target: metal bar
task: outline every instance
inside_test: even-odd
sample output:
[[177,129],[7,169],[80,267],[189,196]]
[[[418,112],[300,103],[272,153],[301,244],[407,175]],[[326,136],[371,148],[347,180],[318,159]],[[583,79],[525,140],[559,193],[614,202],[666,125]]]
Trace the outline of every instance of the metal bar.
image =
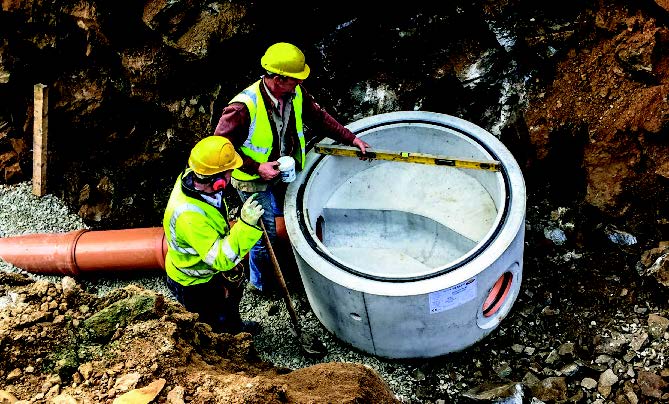
[[263,233],[263,237],[267,247],[273,266],[275,275],[283,296],[284,302],[288,310],[295,334],[299,338],[301,334],[301,330],[297,314],[293,304],[286,284],[271,242],[265,228],[264,223],[261,218],[259,221]]

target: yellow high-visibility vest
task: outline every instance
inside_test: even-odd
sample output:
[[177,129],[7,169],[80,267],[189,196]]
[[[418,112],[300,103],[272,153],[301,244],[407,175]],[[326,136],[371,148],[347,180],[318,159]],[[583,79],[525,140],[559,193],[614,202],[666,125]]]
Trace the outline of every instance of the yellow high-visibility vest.
[[166,273],[172,279],[183,286],[199,284],[209,281],[217,272],[230,270],[239,263],[262,236],[262,230],[239,220],[230,229],[227,218],[227,207],[223,200],[224,208],[221,212],[215,207],[203,201],[188,196],[182,192],[182,177],[188,174],[188,170],[178,178],[171,194],[164,214],[163,223],[168,249],[165,261]]
[[[255,161],[261,163],[267,162],[271,153],[273,140],[272,124],[267,112],[260,88],[262,79],[260,79],[235,96],[229,103],[242,102],[247,106],[250,116],[249,132],[246,139],[241,147],[240,151]],[[296,94],[292,102],[300,148],[296,148],[293,156],[297,162],[297,166],[303,169],[305,160],[305,139],[303,130],[302,111],[303,97],[300,85],[295,88]],[[232,174],[233,178],[242,181],[250,181],[259,178],[259,174],[248,174],[236,168]]]

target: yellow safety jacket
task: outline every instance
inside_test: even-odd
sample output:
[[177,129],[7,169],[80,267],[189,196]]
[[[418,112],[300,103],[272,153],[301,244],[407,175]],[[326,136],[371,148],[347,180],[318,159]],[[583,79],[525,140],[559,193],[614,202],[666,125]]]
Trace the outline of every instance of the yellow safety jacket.
[[230,229],[227,219],[227,207],[224,202],[221,210],[205,202],[186,195],[182,188],[182,180],[191,170],[186,170],[177,180],[169,199],[164,215],[163,224],[168,247],[165,263],[167,276],[183,286],[205,283],[210,280],[213,275],[220,271],[228,271],[238,264],[261,237],[263,231],[240,220]]
[[[229,103],[238,102],[244,103],[248,108],[251,120],[247,137],[240,149],[242,153],[259,163],[263,163],[268,161],[272,149],[273,137],[272,125],[260,89],[262,78],[234,97]],[[304,168],[305,158],[305,141],[302,117],[302,111],[303,97],[300,85],[295,88],[296,94],[292,102],[298,138],[300,147],[295,150],[294,157],[297,162],[297,167]],[[259,174],[248,174],[236,168],[232,174],[233,178],[242,181],[251,181],[259,178]]]

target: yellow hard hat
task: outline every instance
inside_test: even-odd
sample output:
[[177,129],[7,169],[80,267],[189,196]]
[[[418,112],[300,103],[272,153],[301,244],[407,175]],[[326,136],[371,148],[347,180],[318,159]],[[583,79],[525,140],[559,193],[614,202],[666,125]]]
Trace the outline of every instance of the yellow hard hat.
[[243,162],[242,158],[235,150],[233,145],[227,138],[220,136],[208,136],[198,142],[191,151],[188,163],[189,167],[196,173],[203,176],[207,176],[215,174],[240,167]]
[[310,72],[310,68],[305,62],[305,57],[302,51],[294,45],[283,42],[279,42],[269,47],[261,59],[261,64],[263,68],[270,72],[303,80],[307,78]]

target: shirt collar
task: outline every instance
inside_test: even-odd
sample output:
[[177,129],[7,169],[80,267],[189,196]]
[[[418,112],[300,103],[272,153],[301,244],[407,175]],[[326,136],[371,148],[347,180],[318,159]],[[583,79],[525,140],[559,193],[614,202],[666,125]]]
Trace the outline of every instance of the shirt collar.
[[[275,108],[278,108],[278,99],[274,96],[266,85],[264,81],[264,77],[263,75],[263,80],[261,80],[262,84],[264,87],[265,91],[269,97],[273,104]],[[296,96],[295,92],[286,95],[287,100],[285,101],[289,101],[291,100]]]

